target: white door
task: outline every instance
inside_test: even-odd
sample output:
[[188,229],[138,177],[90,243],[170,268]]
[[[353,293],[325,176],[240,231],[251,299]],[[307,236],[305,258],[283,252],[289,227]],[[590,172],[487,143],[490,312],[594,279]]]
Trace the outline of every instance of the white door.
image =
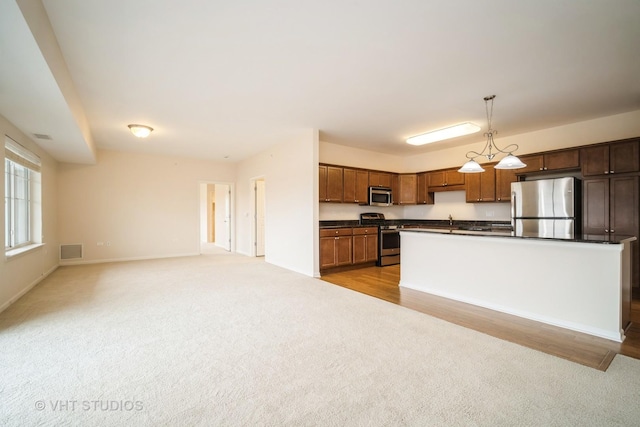
[[216,184],[215,187],[215,245],[229,251],[231,250],[231,208],[230,185]]
[[256,214],[255,218],[256,234],[256,256],[265,256],[265,181],[263,180],[256,181],[255,192]]

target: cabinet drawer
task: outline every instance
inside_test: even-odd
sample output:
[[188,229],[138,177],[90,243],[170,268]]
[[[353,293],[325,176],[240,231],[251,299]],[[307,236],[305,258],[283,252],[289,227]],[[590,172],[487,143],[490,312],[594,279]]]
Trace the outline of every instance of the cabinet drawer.
[[353,235],[377,235],[378,231],[378,227],[366,227],[364,228],[354,228],[353,231]]
[[349,236],[353,234],[352,228],[331,228],[329,229],[320,229],[320,237],[345,236]]

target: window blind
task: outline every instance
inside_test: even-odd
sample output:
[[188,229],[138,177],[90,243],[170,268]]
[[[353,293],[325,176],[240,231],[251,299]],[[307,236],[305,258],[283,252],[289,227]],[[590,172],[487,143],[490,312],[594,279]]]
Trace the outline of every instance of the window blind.
[[5,135],[5,157],[18,164],[36,172],[40,172],[41,168],[41,161],[39,157],[9,137]]

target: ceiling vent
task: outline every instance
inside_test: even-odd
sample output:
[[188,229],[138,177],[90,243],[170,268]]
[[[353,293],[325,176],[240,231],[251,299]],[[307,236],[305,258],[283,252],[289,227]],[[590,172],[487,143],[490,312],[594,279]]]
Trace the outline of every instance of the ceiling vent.
[[45,140],[52,140],[52,137],[50,135],[44,134],[40,134],[36,133],[32,135],[38,139]]

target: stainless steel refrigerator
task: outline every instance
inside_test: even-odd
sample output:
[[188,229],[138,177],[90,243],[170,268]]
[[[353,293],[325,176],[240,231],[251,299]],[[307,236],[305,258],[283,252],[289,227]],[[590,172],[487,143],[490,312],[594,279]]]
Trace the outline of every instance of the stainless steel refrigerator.
[[581,188],[580,181],[573,177],[516,182],[511,184],[511,212],[514,235],[520,236],[571,239],[581,233]]

